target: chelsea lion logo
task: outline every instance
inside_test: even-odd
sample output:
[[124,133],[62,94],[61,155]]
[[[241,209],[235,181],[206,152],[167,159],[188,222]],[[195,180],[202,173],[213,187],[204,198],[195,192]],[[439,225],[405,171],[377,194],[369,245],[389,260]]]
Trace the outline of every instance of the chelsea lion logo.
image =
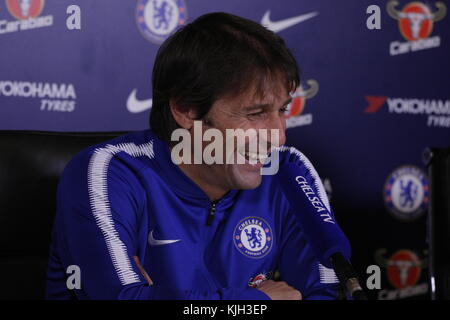
[[187,9],[184,0],[137,0],[136,16],[137,24],[139,29],[146,39],[156,44],[161,44],[165,40],[175,31],[177,27],[186,23],[187,17]]
[[246,217],[239,222],[235,228],[233,238],[236,248],[244,255],[251,258],[261,258],[268,254],[272,248],[273,240],[272,230],[267,222],[263,219],[259,217]]
[[384,197],[385,203],[389,211],[397,218],[404,221],[412,221],[418,218],[426,211],[429,201],[429,185],[426,175],[417,167],[409,165],[405,165],[396,169],[391,173],[386,181],[384,188]]

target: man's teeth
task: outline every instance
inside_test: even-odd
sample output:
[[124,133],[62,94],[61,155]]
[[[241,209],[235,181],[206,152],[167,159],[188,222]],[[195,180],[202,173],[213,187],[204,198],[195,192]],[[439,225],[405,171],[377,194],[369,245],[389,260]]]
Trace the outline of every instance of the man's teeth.
[[245,155],[247,158],[251,160],[263,162],[268,156],[269,155],[264,155],[256,153],[250,152],[246,152]]

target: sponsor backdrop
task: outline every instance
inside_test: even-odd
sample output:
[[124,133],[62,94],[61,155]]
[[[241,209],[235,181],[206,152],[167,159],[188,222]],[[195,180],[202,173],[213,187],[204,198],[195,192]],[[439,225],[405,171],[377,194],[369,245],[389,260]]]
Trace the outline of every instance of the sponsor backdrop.
[[365,285],[367,267],[375,263],[381,267],[381,289],[368,290],[370,297],[378,299],[428,298],[427,272],[426,213],[429,199],[427,178],[421,152],[428,146],[443,147],[450,145],[450,13],[446,12],[450,4],[440,1],[400,1],[262,0],[231,1],[183,0],[0,0],[0,129],[48,130],[53,131],[102,131],[137,130],[146,128],[152,102],[151,71],[158,47],[174,30],[207,12],[224,11],[245,17],[264,24],[284,38],[296,57],[301,68],[301,82],[290,110],[288,142],[303,151],[315,165],[325,184],[338,219],[353,244],[353,262]]

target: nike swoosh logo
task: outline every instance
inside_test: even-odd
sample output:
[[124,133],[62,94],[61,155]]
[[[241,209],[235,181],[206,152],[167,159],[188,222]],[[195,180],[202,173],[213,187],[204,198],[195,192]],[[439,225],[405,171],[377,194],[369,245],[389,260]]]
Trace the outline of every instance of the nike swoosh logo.
[[137,99],[136,95],[137,89],[134,89],[130,94],[128,97],[126,105],[129,112],[134,113],[138,113],[151,109],[152,105],[152,99],[140,100]]
[[149,244],[152,246],[156,246],[169,244],[174,243],[180,241],[180,239],[172,240],[158,240],[154,238],[153,234],[153,230],[149,233],[148,240]]
[[261,20],[261,24],[270,30],[276,33],[286,29],[304,21],[305,21],[318,15],[318,12],[313,12],[293,17],[281,20],[275,22],[270,20],[270,10],[266,12]]

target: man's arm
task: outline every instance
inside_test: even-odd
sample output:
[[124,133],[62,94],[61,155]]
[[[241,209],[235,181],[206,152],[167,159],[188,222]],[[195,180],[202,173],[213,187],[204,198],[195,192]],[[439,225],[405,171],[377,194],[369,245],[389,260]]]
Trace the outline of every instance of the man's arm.
[[[308,203],[300,201],[313,201],[306,197],[296,198],[292,199],[287,197],[295,197],[297,193],[281,192],[285,198],[285,202],[289,208],[283,217],[281,234],[282,238],[280,260],[280,271],[283,280],[300,289],[305,299],[336,299],[339,292],[340,285],[334,271],[320,264],[310,244],[307,240],[311,237],[311,230],[307,230],[310,237],[305,237],[301,224],[297,216],[312,214],[307,210],[315,210],[315,208]],[[275,178],[286,179],[288,174],[299,174],[308,187],[308,190],[314,191],[314,201],[320,202],[322,207],[326,207],[335,222],[335,220],[326,193],[319,176],[310,161],[299,151],[294,148],[280,147],[280,166],[284,165],[289,166],[295,165],[296,170],[294,172],[284,171],[284,175]],[[290,203],[298,204],[294,207],[290,207]],[[320,240],[320,235],[313,234]],[[313,215],[318,214],[314,211]],[[279,183],[283,183],[281,179]]]
[[[222,288],[216,291],[180,290],[165,286],[164,283],[155,283],[150,286],[135,261],[134,256],[139,256],[139,246],[138,233],[145,194],[137,178],[125,164],[113,158],[108,160],[106,171],[101,170],[106,169],[91,160],[89,166],[72,164],[65,171],[58,188],[58,210],[54,238],[56,250],[65,269],[70,265],[78,265],[81,271],[81,289],[74,290],[78,298],[87,299],[236,299],[266,299],[270,298],[263,292],[253,288],[244,289]],[[145,270],[151,275],[152,270]]]
[[285,224],[285,237],[282,244],[279,262],[279,270],[283,281],[285,281],[302,292],[303,300],[331,300],[338,299],[340,294],[340,285],[336,276],[333,270],[327,268],[320,264],[306,240],[293,214],[289,212]]

